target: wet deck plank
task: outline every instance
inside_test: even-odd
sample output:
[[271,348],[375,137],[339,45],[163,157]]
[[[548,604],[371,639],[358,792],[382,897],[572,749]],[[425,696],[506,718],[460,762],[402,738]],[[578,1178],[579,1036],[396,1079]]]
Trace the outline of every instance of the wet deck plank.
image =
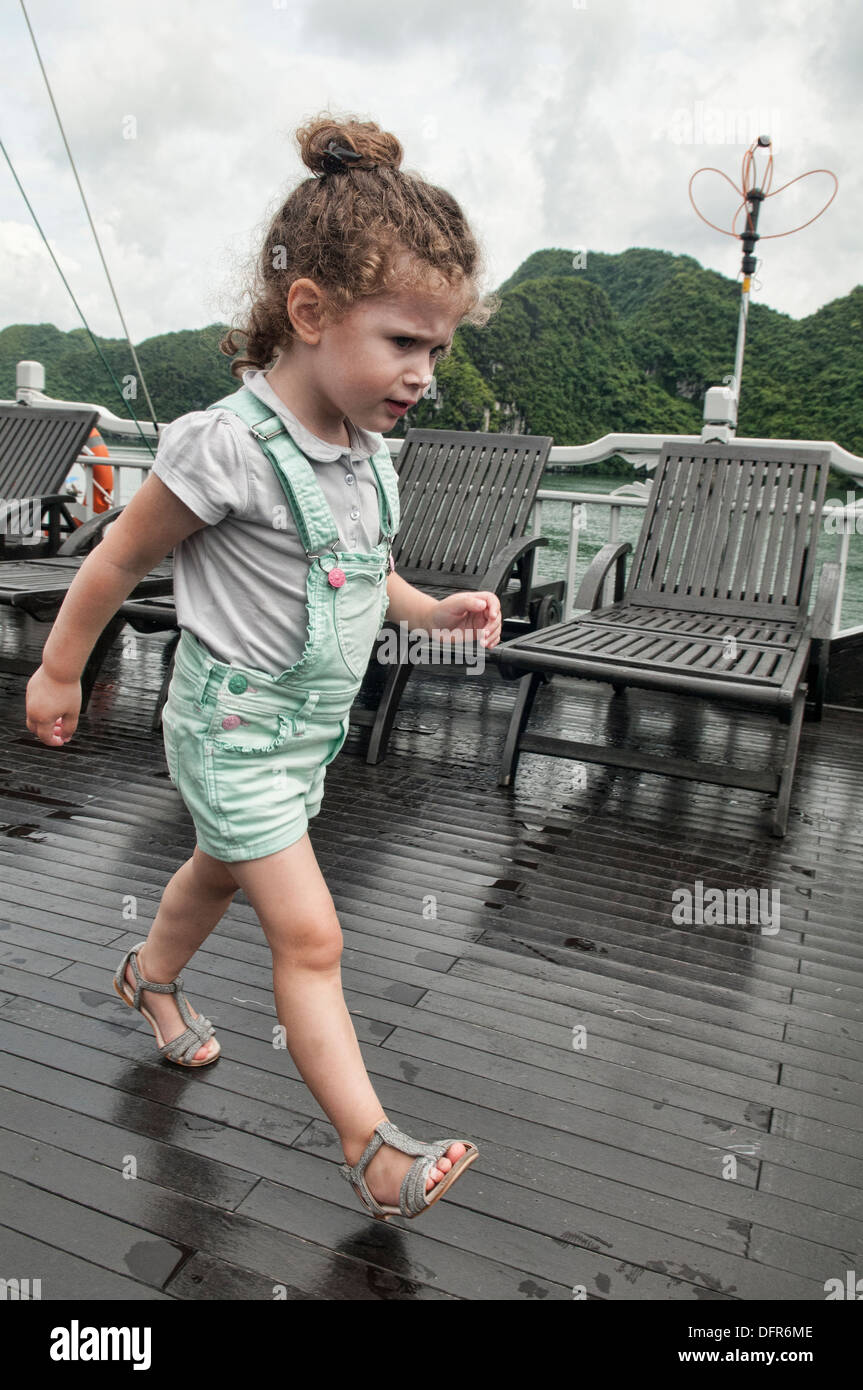
[[[167,776],[161,742],[148,728],[162,673],[164,637],[137,637],[132,656],[114,653],[72,743],[58,751],[40,746],[24,727],[25,676],[0,672],[0,1165],[5,1273],[43,1277],[42,1298],[271,1299],[278,1284],[290,1299],[571,1299],[574,1285],[603,1300],[824,1299],[824,1282],[851,1269],[863,1235],[863,966],[859,714],[827,709],[822,725],[805,724],[786,840],[771,836],[765,796],[592,766],[524,754],[514,793],[496,788],[497,766],[515,689],[490,666],[480,677],[440,669],[410,680],[388,759],[372,768],[362,758],[368,731],[356,727],[328,776],[325,803],[310,835],[344,927],[344,989],[373,1082],[391,1119],[418,1136],[467,1133],[482,1149],[473,1171],[423,1220],[382,1226],[365,1217],[336,1171],[338,1141],[285,1051],[274,1050],[269,948],[242,893],[184,973],[190,998],[216,1022],[224,1054],[215,1068],[184,1075],[159,1062],[149,1025],[118,1002],[110,981],[121,953],[145,935],[167,881],[194,847],[193,827]],[[539,693],[533,728],[584,738],[624,738],[626,721],[653,751],[760,765],[786,732],[758,713],[631,690],[615,704],[607,687],[554,681]],[[755,925],[674,923],[672,893],[699,880],[707,887],[779,892],[779,932],[763,935]],[[4,609],[0,654],[37,657],[48,628]],[[136,1157],[138,1178],[122,1178],[124,1155]],[[584,1049],[572,1047],[574,1026],[586,1029]]]

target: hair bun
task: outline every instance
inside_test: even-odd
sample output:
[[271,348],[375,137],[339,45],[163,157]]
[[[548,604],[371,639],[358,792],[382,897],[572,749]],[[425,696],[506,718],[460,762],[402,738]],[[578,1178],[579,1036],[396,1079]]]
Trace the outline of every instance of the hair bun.
[[[361,122],[351,117],[340,120],[334,118],[327,112],[306,122],[295,133],[303,162],[314,174],[319,175],[345,168],[370,169],[376,167],[386,167],[396,170],[400,167],[403,156],[403,148],[396,136],[383,130],[374,122]],[[330,149],[330,145],[344,153],[340,156]]]

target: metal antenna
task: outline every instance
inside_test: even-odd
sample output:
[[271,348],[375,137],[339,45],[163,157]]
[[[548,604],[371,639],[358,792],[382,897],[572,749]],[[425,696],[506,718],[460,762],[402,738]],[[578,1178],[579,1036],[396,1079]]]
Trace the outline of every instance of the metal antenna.
[[[723,171],[710,166],[705,166],[695,171],[689,182],[689,197],[696,214],[709,226],[725,235],[739,237],[743,251],[741,270],[743,277],[732,388],[739,407],[744,349],[752,277],[756,268],[755,245],[757,241],[789,235],[809,225],[820,217],[836,196],[839,181],[831,170],[817,169],[795,177],[772,192],[773,162],[772,143],[769,135],[759,135],[744,154],[740,186],[735,185]],[[757,229],[761,205],[769,197],[774,197],[795,182],[820,173],[826,174],[834,180],[835,187],[830,197],[818,213],[797,227],[765,237]],[[729,230],[713,223],[701,213],[694,200],[692,187],[697,175],[711,171],[725,179],[743,199],[736,210]],[[757,149],[770,149],[761,187],[756,186],[755,153]],[[744,206],[746,210],[746,228],[738,233],[736,229],[737,220]]]

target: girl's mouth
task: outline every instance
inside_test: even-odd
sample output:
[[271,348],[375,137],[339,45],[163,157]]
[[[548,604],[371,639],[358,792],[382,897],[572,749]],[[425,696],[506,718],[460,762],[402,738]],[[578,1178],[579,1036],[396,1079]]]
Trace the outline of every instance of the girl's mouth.
[[400,402],[387,398],[385,402],[387,409],[396,417],[403,416],[411,406],[412,402]]

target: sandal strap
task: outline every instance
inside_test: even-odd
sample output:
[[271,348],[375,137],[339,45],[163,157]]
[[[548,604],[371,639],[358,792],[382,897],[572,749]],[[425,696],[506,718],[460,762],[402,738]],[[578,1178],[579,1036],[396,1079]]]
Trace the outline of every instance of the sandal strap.
[[115,974],[115,980],[121,992],[125,993],[126,982],[125,977],[126,968],[130,964],[136,981],[133,1002],[133,1007],[139,1010],[142,990],[148,990],[160,993],[177,994],[180,1011],[184,1021],[190,1024],[191,1016],[187,1017],[188,1009],[184,1012],[180,999],[179,991],[182,987],[182,974],[178,975],[173,981],[167,984],[149,981],[140,973],[137,963],[137,953],[146,945],[142,940],[129,950],[123,958]]
[[426,1142],[417,1140],[406,1134],[389,1121],[379,1122],[376,1129],[384,1142],[409,1155],[418,1156],[425,1156],[435,1159],[442,1157],[453,1140],[441,1140]]
[[340,1165],[340,1170],[348,1182],[359,1188],[362,1200],[372,1214],[384,1215],[384,1208],[373,1195],[368,1188],[364,1178],[364,1173],[371,1159],[384,1142],[375,1130],[367,1146],[356,1165],[352,1166],[347,1163]]
[[175,995],[182,1021],[186,1024],[185,1031],[158,1049],[161,1054],[174,1061],[189,1061],[200,1048],[214,1035],[215,1030],[212,1021],[200,1014],[196,1019],[192,1014],[188,1002],[182,990],[182,973],[168,984],[146,980],[137,967],[137,953],[147,944],[143,941],[138,943],[125,954],[115,974],[115,980],[120,991],[124,993],[128,985],[125,977],[126,967],[130,964],[136,981],[133,1003],[133,1007],[140,1010],[142,990],[151,990],[156,992]]
[[191,1061],[201,1046],[205,1045],[215,1030],[210,1020],[201,1015],[197,1019],[193,1019],[190,1025],[181,1035],[159,1048],[160,1053],[172,1060]]
[[408,1171],[402,1183],[399,1196],[399,1208],[403,1215],[408,1216],[419,1214],[428,1204],[429,1194],[426,1190],[426,1184],[431,1171],[437,1160],[429,1157],[419,1157]]
[[369,1209],[375,1214],[384,1214],[385,1209],[370,1192],[364,1178],[365,1170],[374,1155],[384,1143],[409,1155],[416,1156],[416,1161],[408,1171],[401,1185],[399,1200],[399,1208],[403,1215],[416,1215],[427,1206],[425,1187],[429,1175],[437,1160],[444,1155],[455,1140],[445,1139],[429,1142],[419,1141],[405,1134],[389,1121],[382,1121],[377,1125],[363,1154],[353,1167],[347,1164],[340,1165],[340,1170],[347,1179],[358,1186]]

